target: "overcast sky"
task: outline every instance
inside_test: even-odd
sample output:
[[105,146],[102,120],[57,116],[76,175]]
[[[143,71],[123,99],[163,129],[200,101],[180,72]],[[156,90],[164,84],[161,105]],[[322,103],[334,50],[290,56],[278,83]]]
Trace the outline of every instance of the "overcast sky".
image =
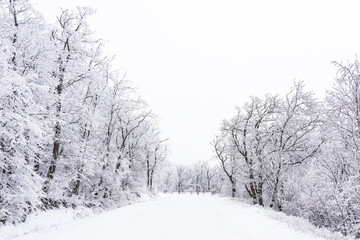
[[353,61],[360,51],[359,11],[360,3],[345,0],[333,1],[289,1],[268,0],[258,1],[212,0],[119,0],[115,1],[105,0],[34,0],[35,8],[43,13],[49,23],[55,22],[55,17],[59,12],[59,7],[70,8],[77,6],[91,6],[97,10],[97,14],[90,18],[90,24],[98,37],[109,41],[106,48],[107,53],[117,55],[116,66],[127,68],[128,76],[138,88],[140,93],[159,117],[163,136],[170,138],[170,161],[178,163],[190,164],[196,161],[205,161],[211,159],[212,153],[210,142],[218,130],[221,119],[232,116],[236,105],[243,105],[251,95],[262,96],[269,92],[282,94],[289,90],[294,79],[304,80],[308,90],[312,90],[320,97],[332,86],[336,70],[331,61]]

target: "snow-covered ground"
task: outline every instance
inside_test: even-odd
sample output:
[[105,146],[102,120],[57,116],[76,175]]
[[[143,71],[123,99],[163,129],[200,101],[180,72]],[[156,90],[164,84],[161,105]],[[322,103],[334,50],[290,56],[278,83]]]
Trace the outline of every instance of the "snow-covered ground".
[[75,212],[51,211],[31,219],[26,223],[13,228],[5,227],[0,230],[0,239],[31,240],[97,240],[102,239],[110,240],[114,239],[135,240],[192,240],[211,239],[242,240],[263,240],[267,239],[290,240],[351,239],[343,237],[339,234],[333,234],[326,230],[316,228],[303,219],[288,216],[258,207],[249,205],[240,201],[206,195],[178,194],[164,194],[153,200],[135,204],[96,215],[80,211],[87,216],[74,218]]

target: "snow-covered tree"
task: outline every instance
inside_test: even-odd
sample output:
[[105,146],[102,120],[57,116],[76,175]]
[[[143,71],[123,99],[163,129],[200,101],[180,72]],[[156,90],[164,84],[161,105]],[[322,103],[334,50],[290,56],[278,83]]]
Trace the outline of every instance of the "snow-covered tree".
[[231,196],[235,198],[237,191],[237,176],[239,172],[239,168],[240,166],[238,160],[237,153],[234,147],[231,142],[230,137],[224,132],[224,128],[221,135],[216,137],[213,141],[212,144],[213,145],[216,156],[220,162],[221,167],[231,185]]
[[0,50],[1,54],[0,61],[0,160],[0,221],[4,223],[8,221],[13,222],[24,220],[26,216],[40,205],[40,200],[43,195],[41,189],[41,179],[38,173],[40,164],[44,156],[44,150],[47,138],[45,120],[43,114],[46,110],[39,100],[38,94],[44,93],[41,77],[45,76],[37,72],[35,66],[44,66],[42,61],[44,48],[41,43],[45,42],[40,31],[46,32],[45,27],[40,24],[41,20],[38,15],[27,1],[11,1],[0,1],[0,12]]
[[95,12],[90,8],[78,8],[74,10],[62,10],[54,26],[46,25],[28,0],[0,0],[0,7],[0,136],[0,220],[2,223],[23,221],[29,213],[38,209],[80,205],[104,207],[119,206],[140,195],[142,191],[152,190],[153,181],[166,157],[166,145],[160,135],[156,118],[146,104],[137,94],[121,71],[114,71],[111,65],[111,59],[102,54],[102,42],[94,38],[87,21],[87,16]]
[[360,63],[356,59],[354,62],[345,64],[334,62],[338,70],[335,83],[333,89],[327,92],[326,101],[326,120],[323,129],[323,135],[326,140],[325,144],[321,149],[321,153],[309,176],[313,183],[309,188],[314,192],[305,194],[306,200],[309,204],[304,205],[309,218],[318,225],[329,227],[335,230],[340,231],[344,234],[354,234],[359,237],[359,230],[360,206],[358,189],[360,183],[359,178],[360,166],[359,168],[360,120]]

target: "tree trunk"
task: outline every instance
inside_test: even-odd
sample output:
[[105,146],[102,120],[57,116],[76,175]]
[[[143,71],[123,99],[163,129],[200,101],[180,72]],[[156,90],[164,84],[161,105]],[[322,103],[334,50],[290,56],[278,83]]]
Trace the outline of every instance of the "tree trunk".
[[264,206],[262,193],[263,191],[263,182],[259,182],[257,190],[259,191],[257,191],[258,199],[258,203],[260,206]]
[[250,197],[252,197],[253,201],[253,204],[257,204],[257,189],[256,187],[254,175],[252,167],[252,162],[249,163],[251,163],[249,171],[249,175],[250,183],[249,182],[251,194]]
[[232,186],[231,196],[234,198],[235,196],[236,198],[236,180],[232,180],[231,182]]
[[278,168],[276,174],[276,178],[275,180],[273,192],[272,194],[270,207],[273,208],[275,205],[276,207],[276,202],[278,189],[279,179],[280,175],[281,167],[282,166],[280,162],[279,161]]
[[[17,17],[17,12],[15,8],[15,0],[10,0],[10,8],[12,12],[13,15],[14,25],[16,27],[16,31],[17,31],[18,31],[19,25]],[[16,50],[14,50],[13,55],[11,60],[13,64],[13,70],[15,71],[17,70],[16,55]],[[13,43],[14,49],[16,49],[17,37],[17,33],[15,32],[13,36],[12,43]]]
[[77,175],[77,178],[74,189],[74,194],[77,195],[79,194],[80,185],[81,181],[81,177],[83,170],[83,165],[82,165],[80,170]]
[[150,185],[150,165],[149,160],[149,156],[148,154],[146,160],[146,164],[147,180],[147,186],[148,190],[150,190],[151,192]]
[[61,132],[60,117],[62,104],[61,101],[61,95],[63,88],[63,84],[65,68],[62,65],[62,63],[60,63],[59,72],[60,72],[59,77],[59,82],[56,88],[58,99],[56,103],[56,121],[54,129],[53,155],[48,171],[47,175],[47,179],[45,183],[44,191],[48,193],[49,182],[53,179],[56,169],[56,165],[59,157],[60,151],[60,138]]
[[151,177],[150,179],[149,190],[152,191],[153,182],[153,178]]
[[148,188],[151,192],[152,190],[153,184],[153,180],[154,170],[153,168],[150,172],[149,170],[149,177],[148,184],[149,182]]

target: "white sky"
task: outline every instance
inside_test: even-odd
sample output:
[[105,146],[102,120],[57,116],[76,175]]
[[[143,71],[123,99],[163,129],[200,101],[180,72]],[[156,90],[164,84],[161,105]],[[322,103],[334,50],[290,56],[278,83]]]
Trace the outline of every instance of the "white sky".
[[294,79],[304,80],[308,89],[317,93],[319,97],[332,86],[336,70],[330,61],[335,60],[344,61],[353,60],[360,49],[360,2],[355,0],[321,1],[260,0],[256,1],[222,0],[101,0],[33,0],[36,9],[43,13],[49,23],[53,23],[60,6],[67,8],[78,6],[91,6],[97,9],[97,14],[90,19],[90,23],[97,36],[108,41],[107,53],[117,55],[117,64],[128,69],[128,76],[138,87],[140,93],[159,117],[163,136],[170,138],[170,154],[169,158],[172,162],[190,164],[196,161],[209,160],[212,156],[211,140],[217,132],[222,118],[233,116],[235,105],[243,105],[250,95],[262,96],[266,93],[285,93],[291,86]]

